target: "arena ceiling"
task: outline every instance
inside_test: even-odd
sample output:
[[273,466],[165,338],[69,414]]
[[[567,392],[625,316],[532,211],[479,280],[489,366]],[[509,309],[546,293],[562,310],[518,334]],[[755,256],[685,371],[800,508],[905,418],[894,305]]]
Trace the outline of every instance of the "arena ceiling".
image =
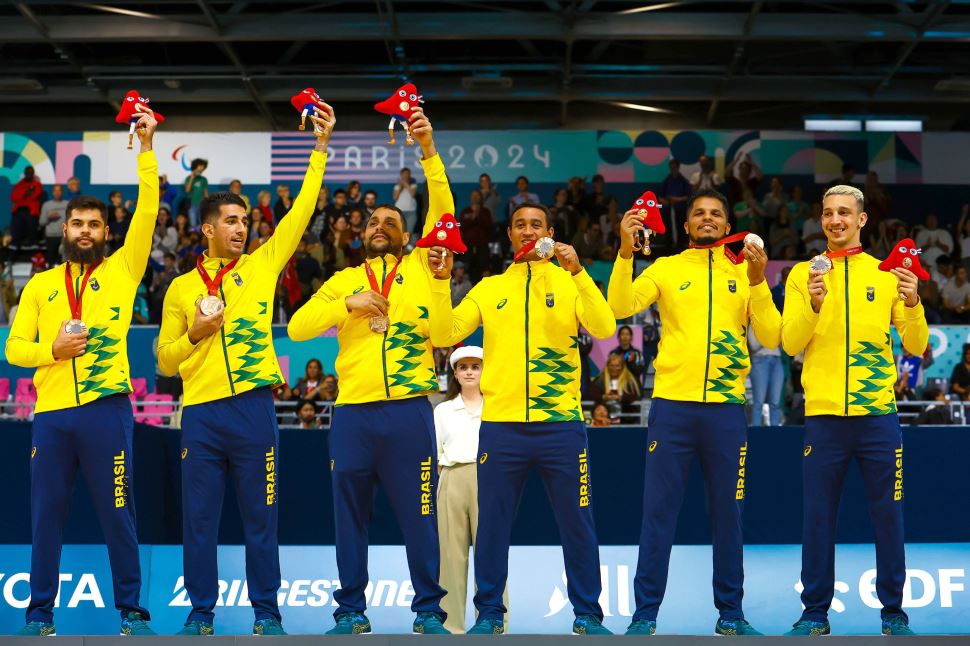
[[[351,120],[373,117],[370,106],[390,94],[404,78],[414,81],[441,119],[473,128],[498,121],[512,127],[586,127],[597,119],[636,119],[714,127],[800,127],[806,114],[870,114],[923,117],[928,130],[970,129],[970,4],[962,2],[750,2],[574,0],[508,1],[333,0],[322,2],[256,2],[217,0],[105,0],[101,3],[37,1],[0,3],[0,129],[16,129],[18,119],[55,129],[72,129],[111,118],[123,93],[137,87],[161,109],[176,115],[245,115],[261,128],[289,128],[294,117],[287,99],[309,84]],[[640,112],[619,103],[657,108],[665,112]]]

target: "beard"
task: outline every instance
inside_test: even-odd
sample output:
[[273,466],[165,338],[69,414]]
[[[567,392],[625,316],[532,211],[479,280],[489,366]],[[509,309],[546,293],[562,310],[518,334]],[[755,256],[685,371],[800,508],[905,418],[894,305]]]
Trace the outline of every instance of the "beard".
[[374,242],[370,239],[364,243],[364,249],[368,258],[373,258],[382,256],[387,254],[391,254],[399,258],[401,257],[403,248],[403,243],[393,241],[388,238],[383,241]]
[[77,242],[69,239],[66,236],[63,241],[64,251],[65,258],[70,262],[82,264],[91,264],[104,260],[106,243],[103,239],[99,241],[91,239],[92,245],[88,248],[83,248],[79,246]]

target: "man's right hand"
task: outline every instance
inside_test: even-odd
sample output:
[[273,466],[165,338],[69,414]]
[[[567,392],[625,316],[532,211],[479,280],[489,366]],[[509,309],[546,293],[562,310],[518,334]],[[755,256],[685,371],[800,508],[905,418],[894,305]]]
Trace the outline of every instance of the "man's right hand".
[[824,274],[816,272],[809,272],[808,289],[811,300],[812,309],[815,313],[819,313],[821,307],[827,292],[827,287],[824,281]]
[[631,209],[625,213],[621,221],[620,228],[620,246],[619,253],[624,259],[628,259],[632,257],[634,249],[634,242],[637,232],[645,230],[643,219],[638,213],[638,209]]
[[65,320],[60,325],[57,336],[52,344],[52,354],[55,360],[62,360],[71,359],[83,355],[85,352],[89,333],[86,331],[80,334],[70,334],[66,332],[66,324],[69,322]]
[[189,341],[194,345],[214,334],[221,328],[224,322],[224,308],[213,314],[208,316],[204,315],[201,310],[201,299],[197,304],[194,322],[188,332]]
[[389,308],[389,303],[387,299],[380,294],[372,290],[345,297],[345,304],[348,311],[352,314],[362,316],[386,316]]

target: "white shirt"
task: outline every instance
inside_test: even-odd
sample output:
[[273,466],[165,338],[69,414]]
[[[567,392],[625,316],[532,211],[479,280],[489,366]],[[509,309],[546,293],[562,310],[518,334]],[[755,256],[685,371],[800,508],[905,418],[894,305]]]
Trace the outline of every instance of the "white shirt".
[[438,465],[443,466],[452,466],[459,464],[475,463],[477,459],[480,422],[481,424],[481,406],[476,410],[467,409],[464,401],[460,394],[453,399],[440,403],[434,410],[434,418],[438,455]]
[[953,239],[949,231],[939,228],[932,230],[924,228],[920,230],[915,239],[916,246],[922,249],[920,261],[923,267],[935,268],[939,257],[946,252],[934,246],[936,242],[940,242],[947,246],[952,253],[954,246]]
[[[417,208],[417,204],[416,197],[411,192],[409,188],[407,189],[400,187],[398,196],[395,202],[395,206],[401,210],[406,212],[415,211]],[[409,186],[412,187],[416,186],[416,182],[412,181]]]
[[690,182],[692,186],[697,186],[696,191],[704,190],[715,189],[723,183],[721,179],[715,171],[707,175],[703,175],[700,171],[695,171],[690,178]]

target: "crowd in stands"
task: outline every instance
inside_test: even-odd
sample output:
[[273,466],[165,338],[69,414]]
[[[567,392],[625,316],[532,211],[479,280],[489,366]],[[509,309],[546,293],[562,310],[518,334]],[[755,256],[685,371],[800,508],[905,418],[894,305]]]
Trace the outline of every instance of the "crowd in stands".
[[[469,250],[454,266],[451,295],[455,304],[483,277],[503,271],[512,258],[505,231],[512,208],[525,201],[548,204],[557,239],[572,244],[594,280],[605,290],[619,244],[619,222],[627,205],[618,203],[599,174],[591,179],[573,177],[550,194],[535,194],[527,177],[519,177],[513,186],[498,186],[484,173],[477,188],[455,198],[462,236]],[[678,160],[670,160],[667,178],[655,190],[663,203],[668,232],[653,241],[653,257],[677,253],[688,245],[683,228],[690,193],[712,187],[727,196],[734,231],[752,231],[762,236],[770,259],[795,261],[809,258],[825,250],[820,199],[825,186],[788,185],[779,177],[766,178],[751,156],[741,153],[726,166],[723,178],[715,171],[713,161],[705,155],[689,178],[681,173]],[[943,227],[937,214],[926,214],[922,222],[903,221],[893,214],[891,196],[872,170],[860,178],[849,164],[832,184],[853,184],[864,190],[869,221],[863,233],[866,251],[883,259],[897,240],[913,236],[932,279],[919,286],[929,323],[970,323],[970,207],[964,204],[956,228]],[[322,187],[308,229],[279,280],[274,308],[274,322],[282,324],[336,271],[362,263],[364,256],[362,237],[367,220],[379,204],[377,188],[387,196],[388,186],[365,187],[353,180],[344,187]],[[159,324],[166,291],[175,277],[192,270],[205,245],[199,226],[199,203],[208,194],[207,161],[196,159],[186,180],[174,185],[163,174],[150,262],[134,305],[134,324]],[[84,190],[77,178],[46,188],[29,167],[11,192],[12,220],[0,246],[0,325],[12,319],[19,296],[9,268],[16,258],[29,258],[33,273],[61,263],[61,229],[68,200]],[[592,339],[581,339],[584,399],[595,402],[588,412],[589,424],[604,425],[637,416],[642,400],[650,395],[654,359],[662,327],[654,308],[620,328],[618,346],[603,366],[588,366]],[[760,424],[764,403],[768,407],[765,423],[799,422],[800,358],[762,347],[750,333],[752,418]],[[245,201],[251,218],[248,252],[253,252],[268,239],[289,210],[295,197],[287,183],[249,197],[238,179],[227,187]],[[970,360],[942,387],[925,388],[921,375],[933,357],[929,352],[922,357],[900,356],[899,399],[970,399]],[[317,360],[296,385],[279,390],[279,399],[298,401],[297,419],[312,425],[311,406],[336,399],[336,375],[326,375]],[[419,237],[426,201],[421,187],[405,167],[390,192],[391,202],[403,212],[414,243]],[[131,196],[114,190],[107,197],[111,251],[123,245],[134,206]],[[778,309],[784,306],[786,270],[772,292]],[[642,328],[642,348],[633,347],[631,325]]]

